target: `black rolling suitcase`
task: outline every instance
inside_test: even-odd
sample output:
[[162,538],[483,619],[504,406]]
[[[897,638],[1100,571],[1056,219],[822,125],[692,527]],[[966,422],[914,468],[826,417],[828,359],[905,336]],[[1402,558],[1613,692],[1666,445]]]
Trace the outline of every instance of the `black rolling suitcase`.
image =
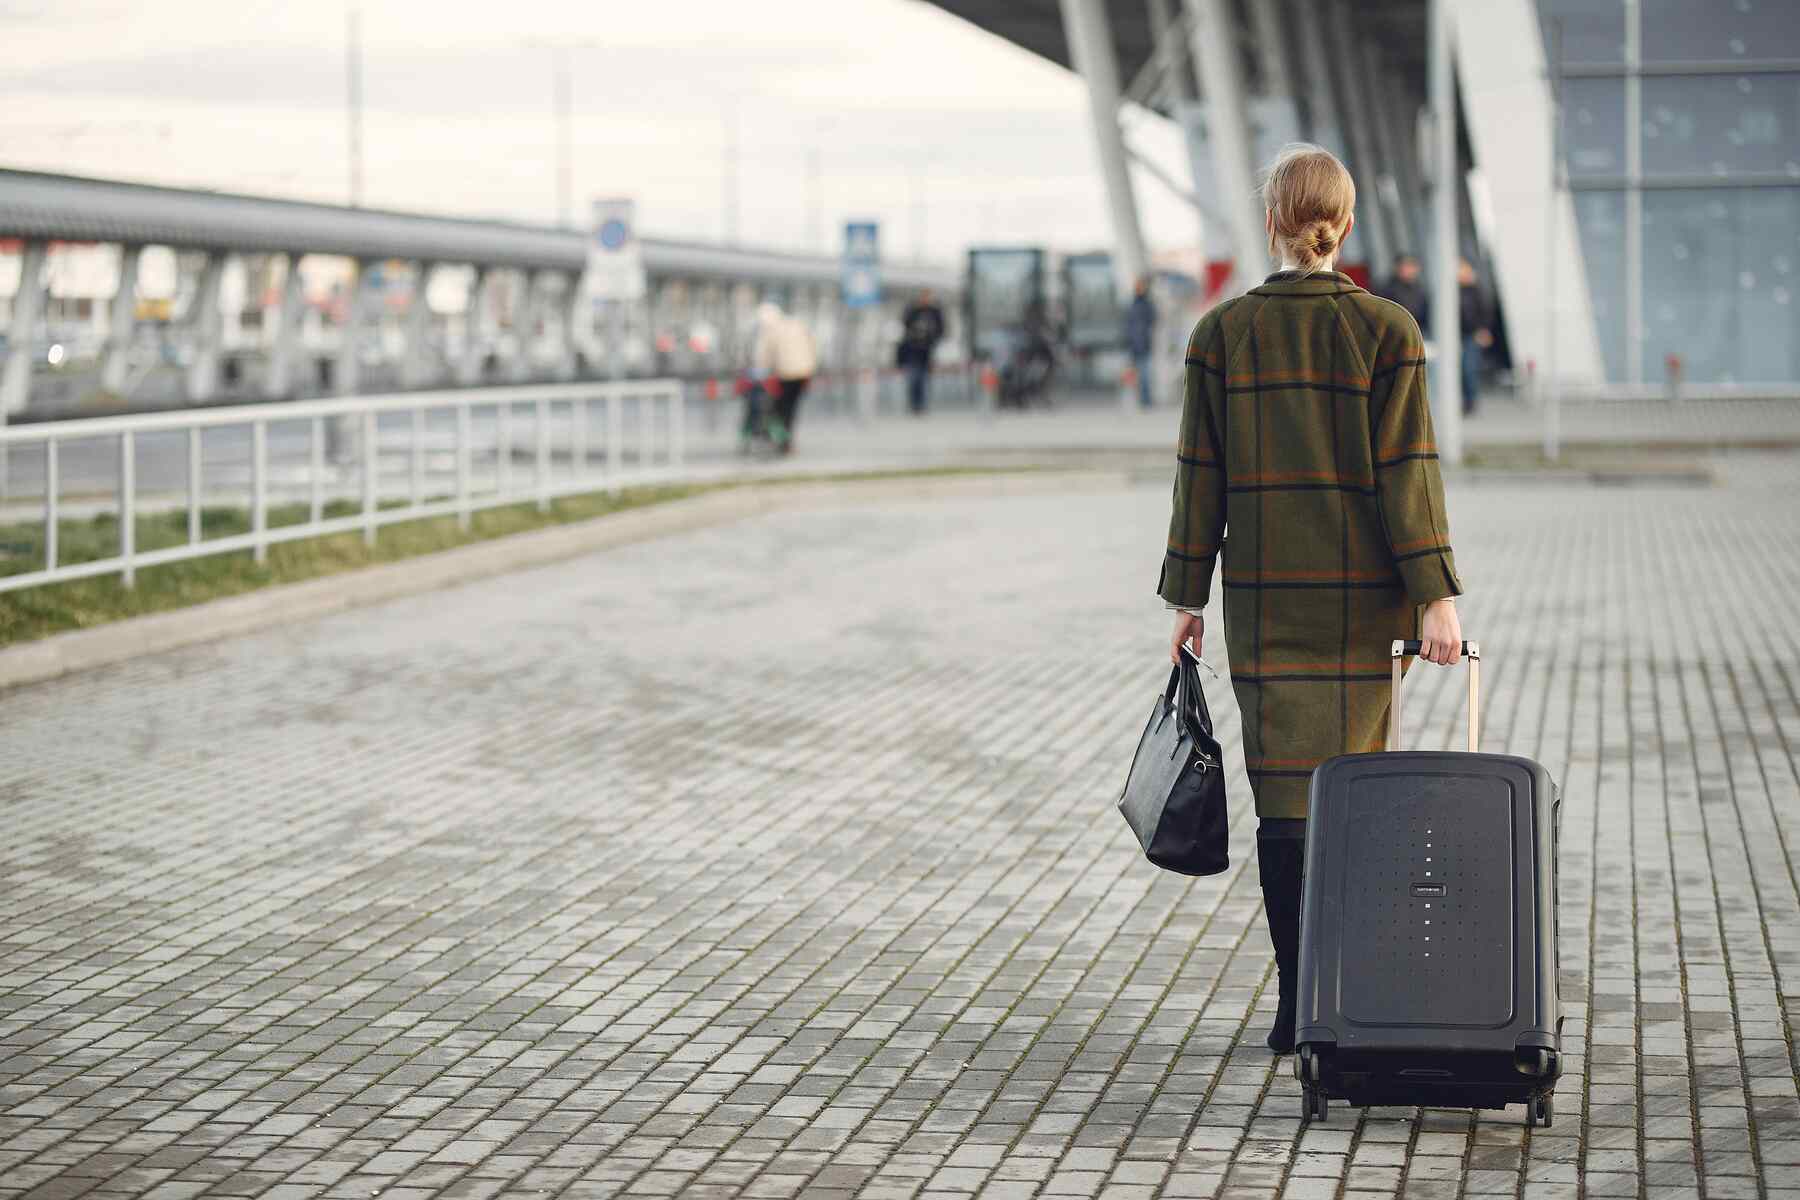
[[1531,1123],[1551,1124],[1552,1091],[1561,1069],[1555,878],[1558,793],[1543,766],[1522,757],[1476,752],[1479,722],[1479,648],[1465,642],[1469,676],[1469,752],[1397,751],[1403,656],[1418,653],[1418,641],[1393,643],[1393,690],[1387,753],[1339,756],[1320,765],[1311,781],[1305,867],[1295,1057],[1309,1120],[1326,1118],[1330,1098],[1360,1106],[1387,1105],[1499,1108],[1521,1102]]

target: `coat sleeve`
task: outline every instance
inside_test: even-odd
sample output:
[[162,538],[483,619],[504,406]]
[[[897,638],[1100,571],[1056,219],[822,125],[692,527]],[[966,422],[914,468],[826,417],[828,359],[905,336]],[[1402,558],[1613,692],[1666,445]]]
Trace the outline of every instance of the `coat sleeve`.
[[1372,380],[1373,424],[1372,435],[1378,504],[1390,552],[1412,603],[1420,605],[1464,592],[1454,564],[1439,461],[1427,395],[1427,376],[1422,343],[1415,321],[1404,320],[1404,333],[1384,346],[1386,365],[1378,362]]
[[1169,605],[1190,610],[1201,610],[1207,602],[1226,524],[1226,484],[1224,430],[1224,371],[1222,325],[1214,314],[1202,319],[1190,339],[1185,360],[1184,405],[1177,455],[1171,521],[1158,592]]

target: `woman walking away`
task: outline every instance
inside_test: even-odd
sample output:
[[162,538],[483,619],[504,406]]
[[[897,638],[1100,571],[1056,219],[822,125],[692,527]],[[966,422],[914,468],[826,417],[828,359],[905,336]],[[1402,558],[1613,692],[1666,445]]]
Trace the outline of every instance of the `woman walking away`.
[[1460,657],[1461,633],[1452,598],[1459,593],[1427,398],[1423,350],[1418,324],[1400,305],[1372,296],[1332,268],[1353,223],[1354,185],[1342,163],[1320,147],[1300,145],[1286,148],[1268,171],[1263,191],[1269,244],[1281,267],[1262,284],[1206,313],[1190,337],[1172,519],[1159,592],[1177,612],[1171,654],[1190,637],[1198,652],[1216,562],[1223,553],[1222,596],[1232,683],[1242,714],[1243,750],[1256,805],[1259,871],[1279,975],[1279,1009],[1268,1043],[1278,1054],[1293,1051],[1303,851],[1310,775],[1325,758],[1379,749],[1389,703],[1389,653],[1393,639],[1418,637],[1426,660],[1448,666]]

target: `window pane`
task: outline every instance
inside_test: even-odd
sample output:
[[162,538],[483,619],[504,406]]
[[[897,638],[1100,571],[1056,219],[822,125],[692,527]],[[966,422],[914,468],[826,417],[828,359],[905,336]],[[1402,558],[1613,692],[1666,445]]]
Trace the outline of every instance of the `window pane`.
[[1796,19],[1795,0],[1641,0],[1642,58],[1645,62],[1701,61],[1800,58],[1800,19]]
[[1624,60],[1624,0],[1540,0],[1538,5],[1547,58],[1554,58],[1559,34],[1563,63],[1616,63]]
[[1573,78],[1561,80],[1564,151],[1571,177],[1624,175],[1624,81],[1620,79]]
[[1646,174],[1725,175],[1734,172],[1785,172],[1800,180],[1800,74],[1757,74],[1737,76],[1645,77],[1642,82],[1644,125],[1643,163]]
[[[1607,379],[1616,381],[1625,379],[1627,344],[1625,325],[1624,282],[1624,193],[1620,191],[1577,191],[1573,198],[1585,272]],[[1554,285],[1559,289],[1578,285],[1579,279],[1558,279]]]
[[1685,378],[1695,382],[1794,382],[1800,374],[1800,187],[1754,187],[1735,189],[1671,189],[1644,193],[1644,302],[1646,333],[1644,373],[1646,380],[1663,379],[1667,354],[1682,357]]

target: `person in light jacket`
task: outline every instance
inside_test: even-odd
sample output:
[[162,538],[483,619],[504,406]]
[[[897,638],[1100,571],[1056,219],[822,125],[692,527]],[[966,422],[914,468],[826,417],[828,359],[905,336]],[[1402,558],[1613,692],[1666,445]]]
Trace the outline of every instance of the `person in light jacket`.
[[1341,162],[1320,147],[1290,146],[1270,168],[1263,193],[1270,247],[1282,268],[1246,294],[1219,304],[1202,317],[1190,337],[1172,514],[1158,592],[1176,613],[1171,658],[1190,638],[1198,651],[1215,572],[1219,568],[1232,687],[1242,716],[1243,752],[1258,817],[1258,867],[1279,977],[1278,1014],[1267,1044],[1279,1054],[1294,1050],[1300,906],[1311,773],[1327,758],[1380,750],[1390,699],[1390,646],[1395,639],[1420,639],[1424,659],[1444,666],[1459,660],[1462,636],[1453,597],[1464,591],[1454,561],[1429,405],[1421,330],[1406,308],[1368,293],[1333,268],[1353,223],[1354,183]]
[[774,411],[769,433],[781,454],[792,454],[798,405],[817,368],[817,351],[813,337],[802,323],[787,314],[774,302],[766,302],[758,307],[758,326],[753,352],[753,367],[768,380],[766,386],[772,398]]

